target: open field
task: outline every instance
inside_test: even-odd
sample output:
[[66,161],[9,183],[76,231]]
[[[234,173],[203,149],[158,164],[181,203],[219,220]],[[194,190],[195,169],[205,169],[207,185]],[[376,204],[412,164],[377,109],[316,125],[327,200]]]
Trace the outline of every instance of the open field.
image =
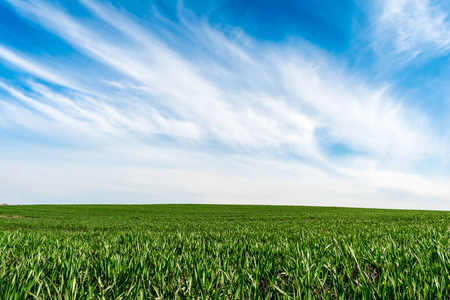
[[276,298],[360,299],[365,298],[420,298],[429,299],[448,298],[450,294],[450,230],[450,213],[446,212],[304,207],[189,205],[82,205],[78,206],[0,206],[0,299],[110,299],[235,298],[239,299]]

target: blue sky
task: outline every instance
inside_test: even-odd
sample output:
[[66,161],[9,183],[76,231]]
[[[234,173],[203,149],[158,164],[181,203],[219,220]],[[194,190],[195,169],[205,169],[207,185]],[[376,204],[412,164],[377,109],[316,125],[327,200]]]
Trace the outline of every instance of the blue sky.
[[213,203],[311,205],[435,209],[450,209],[449,134],[450,20],[447,2],[420,0],[364,1],[137,1],[54,1],[0,0],[0,202],[15,204],[55,203]]

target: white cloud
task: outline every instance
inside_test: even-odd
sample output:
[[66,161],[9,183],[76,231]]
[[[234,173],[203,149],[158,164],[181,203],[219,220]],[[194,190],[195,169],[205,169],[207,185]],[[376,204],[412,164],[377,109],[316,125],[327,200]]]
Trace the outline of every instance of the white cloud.
[[375,13],[376,18],[373,20],[376,33],[374,39],[374,46],[381,55],[394,55],[405,61],[411,60],[417,57],[427,58],[447,54],[450,49],[450,22],[448,13],[445,9],[444,5],[437,1],[423,0],[392,0],[390,1],[378,1],[379,11]]
[[[233,147],[255,147],[291,144],[294,139],[302,144],[297,146],[297,151],[309,156],[315,147],[312,138],[314,122],[300,112],[290,111],[286,119],[283,115],[273,115],[271,109],[274,105],[273,95],[265,95],[261,101],[250,92],[237,85],[237,90],[227,90],[227,87],[234,89],[233,82],[229,84],[225,81],[213,82],[209,76],[216,76],[216,72],[229,78],[240,76],[233,70],[227,70],[220,67],[193,64],[179,54],[180,49],[171,49],[154,38],[142,34],[133,38],[143,40],[132,48],[124,48],[118,45],[110,45],[99,35],[80,24],[64,13],[40,2],[27,3],[12,1],[18,8],[34,16],[45,26],[92,57],[101,61],[142,85],[149,93],[149,101],[158,103],[154,104],[169,110],[181,119],[196,120],[198,127],[202,129],[204,137],[217,140]],[[118,29],[139,26],[115,17]],[[284,120],[292,120],[292,115],[296,115],[296,121],[292,123]],[[278,104],[278,113],[283,105]],[[204,74],[206,69],[208,74]],[[265,105],[269,105],[269,110]]]
[[68,81],[60,74],[56,74],[43,66],[19,54],[15,51],[6,48],[0,45],[0,58],[36,76],[44,79],[50,82],[72,88],[76,88],[74,84]]
[[[115,69],[129,78],[138,82],[149,94],[149,102],[154,103],[155,109],[162,108],[170,110],[174,116],[197,124],[198,136],[208,139],[217,139],[224,144],[240,147],[260,148],[265,146],[290,145],[303,155],[321,157],[314,134],[318,126],[330,131],[335,138],[351,144],[361,150],[374,154],[403,156],[411,151],[418,152],[410,155],[420,155],[424,149],[418,146],[427,142],[420,127],[408,122],[402,107],[388,96],[383,89],[366,86],[363,82],[350,78],[342,71],[337,70],[331,61],[321,55],[302,55],[302,52],[317,50],[302,43],[289,51],[257,44],[249,38],[241,36],[239,41],[233,42],[206,24],[202,23],[181,29],[194,43],[201,46],[198,51],[202,54],[203,49],[228,49],[219,54],[228,58],[228,66],[197,56],[195,48],[190,54],[189,60],[182,55],[184,49],[171,48],[153,34],[123,16],[113,8],[100,6],[90,1],[83,2],[104,20],[132,38],[134,45],[109,44],[101,35],[94,32],[60,10],[38,1],[29,2],[11,1],[19,10],[36,19],[43,25],[87,54]],[[251,52],[257,48],[263,55]],[[241,69],[249,70],[242,76]]]
[[138,144],[109,148],[97,148],[93,150],[82,148],[68,150],[62,148],[33,146],[31,150],[37,155],[30,157],[29,152],[20,146],[11,151],[12,147],[0,148],[2,173],[0,171],[0,197],[10,203],[61,203],[61,198],[67,203],[218,203],[301,205],[408,208],[449,209],[449,204],[444,200],[450,198],[450,192],[444,180],[434,182],[412,175],[376,170],[368,172],[340,170],[348,176],[334,175],[294,160],[284,161],[262,156],[252,158],[246,155],[215,155],[175,148],[144,146]]

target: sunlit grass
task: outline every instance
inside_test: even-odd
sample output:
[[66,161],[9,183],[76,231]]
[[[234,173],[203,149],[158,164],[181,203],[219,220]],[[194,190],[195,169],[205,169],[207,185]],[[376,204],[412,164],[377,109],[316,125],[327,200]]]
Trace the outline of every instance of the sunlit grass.
[[334,299],[376,299],[380,298],[397,299],[445,299],[450,295],[449,223],[450,214],[446,212],[380,210],[336,208],[250,206],[167,205],[145,206],[2,206],[0,222],[0,299],[166,299],[180,298],[243,299],[303,298]]

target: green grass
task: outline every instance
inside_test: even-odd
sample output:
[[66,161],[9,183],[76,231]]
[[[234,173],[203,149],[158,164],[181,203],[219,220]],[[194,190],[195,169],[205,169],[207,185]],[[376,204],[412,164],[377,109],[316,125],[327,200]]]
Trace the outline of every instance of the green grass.
[[0,206],[0,258],[0,299],[172,299],[176,298],[229,299],[303,299],[307,298],[328,299],[448,299],[450,295],[450,226],[450,212],[303,207],[258,206],[173,205],[121,206],[81,205],[77,206]]

